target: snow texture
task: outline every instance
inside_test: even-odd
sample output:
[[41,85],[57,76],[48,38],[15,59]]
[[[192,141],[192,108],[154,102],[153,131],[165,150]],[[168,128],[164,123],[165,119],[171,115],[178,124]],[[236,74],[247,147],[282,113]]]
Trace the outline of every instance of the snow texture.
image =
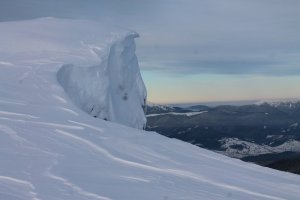
[[[103,27],[94,22],[53,19],[49,18],[30,21],[0,23],[0,176],[0,199],[7,200],[147,200],[196,200],[203,199],[218,200],[231,199],[250,200],[254,199],[269,200],[298,200],[300,195],[300,179],[297,175],[281,172],[236,160],[174,139],[170,139],[153,132],[148,132],[92,117],[83,109],[101,93],[90,94],[86,87],[79,91],[89,94],[92,99],[77,96],[78,89],[85,86],[85,81],[99,85],[103,80],[98,80],[92,72],[101,71],[107,56],[112,48],[120,48],[123,55],[127,54],[132,56],[132,49],[123,48],[125,44],[133,45],[132,41],[135,36],[132,32]],[[121,70],[116,66],[122,66],[114,63],[114,72],[106,71],[107,84],[111,87],[117,87]],[[106,90],[108,86],[103,87],[98,90],[104,92],[101,96],[116,95],[117,100],[110,105],[115,107],[115,103],[125,103],[119,99],[120,95]],[[57,82],[57,72],[61,66],[67,79],[61,80],[63,87]],[[67,90],[78,80],[74,95]],[[125,62],[118,53],[112,53],[118,58],[112,62]],[[82,76],[72,75],[82,71]],[[89,80],[85,80],[90,72],[92,74]],[[133,74],[128,78],[137,78]],[[133,95],[129,91],[128,99]],[[96,113],[104,117],[104,113]],[[97,48],[97,54],[93,49]],[[137,93],[135,97],[141,97]]]
[[[144,111],[146,100],[146,90],[139,70],[137,58],[135,54],[135,47],[134,38],[138,36],[136,33],[130,33],[124,38],[113,43],[109,50],[107,57],[104,57],[102,61],[99,65],[88,67],[78,67],[70,64],[62,66],[57,75],[58,81],[64,88],[66,92],[76,104],[86,112],[95,117],[119,123],[140,129],[145,127],[146,121]],[[97,56],[98,54],[98,49],[92,49]]]

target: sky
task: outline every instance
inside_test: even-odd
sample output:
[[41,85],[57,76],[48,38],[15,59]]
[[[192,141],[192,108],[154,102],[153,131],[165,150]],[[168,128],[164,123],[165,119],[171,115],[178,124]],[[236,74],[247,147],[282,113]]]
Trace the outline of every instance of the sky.
[[142,74],[148,90],[148,101],[156,103],[177,103],[250,100],[296,98],[300,98],[300,40],[300,0],[294,0],[158,0],[0,0],[0,21],[28,19],[47,16],[62,18],[90,19],[132,29],[139,33],[140,37],[137,41],[137,53]]

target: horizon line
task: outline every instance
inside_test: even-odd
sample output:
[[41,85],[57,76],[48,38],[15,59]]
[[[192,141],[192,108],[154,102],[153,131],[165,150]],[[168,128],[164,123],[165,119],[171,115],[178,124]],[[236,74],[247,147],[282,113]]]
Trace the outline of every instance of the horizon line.
[[258,99],[254,99],[236,100],[231,100],[209,101],[202,101],[184,102],[157,102],[147,101],[147,104],[166,105],[190,105],[197,104],[199,105],[204,104],[202,105],[209,104],[217,104],[226,103],[235,104],[233,103],[239,104],[240,102],[240,104],[248,102],[249,103],[269,102],[276,101],[292,101],[299,100],[300,102],[300,97],[296,97],[292,98],[276,98]]

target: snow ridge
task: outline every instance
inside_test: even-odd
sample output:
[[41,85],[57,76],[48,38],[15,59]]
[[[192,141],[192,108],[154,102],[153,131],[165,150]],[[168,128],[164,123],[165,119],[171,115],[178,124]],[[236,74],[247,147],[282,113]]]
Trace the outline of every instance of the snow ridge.
[[[135,54],[135,47],[134,38],[138,37],[138,33],[132,32],[117,41],[109,48],[108,56],[101,59],[103,61],[99,65],[88,67],[80,67],[70,64],[66,64],[61,67],[57,74],[58,81],[63,87],[65,91],[74,102],[84,111],[94,117],[116,122],[132,127],[141,129],[145,127],[146,119],[144,112],[146,101],[146,89],[141,76],[139,69],[137,58]],[[94,53],[98,55],[101,58],[102,54],[97,53],[97,49],[93,49]]]
[[295,98],[293,99],[287,99],[271,100],[262,100],[256,103],[256,105],[260,105],[267,104],[274,107],[284,106],[292,108],[293,107],[294,107],[293,103],[294,104],[300,103],[300,99],[299,98]]

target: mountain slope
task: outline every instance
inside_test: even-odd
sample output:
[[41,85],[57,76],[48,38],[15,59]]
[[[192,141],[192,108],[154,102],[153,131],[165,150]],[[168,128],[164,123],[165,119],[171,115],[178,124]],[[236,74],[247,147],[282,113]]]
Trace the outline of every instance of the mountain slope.
[[285,171],[287,171],[293,173],[300,174],[300,156],[298,155],[297,157],[293,158],[287,158],[280,160],[277,161],[267,165],[267,166],[271,168],[280,170]]
[[218,151],[232,157],[239,158],[247,156],[253,156],[262,154],[279,153],[289,151],[300,152],[300,138],[298,125],[300,122],[300,102],[293,103],[285,103],[273,105],[266,103],[256,105],[230,106],[224,105],[205,109],[204,111],[202,106],[198,106],[200,110],[195,110],[195,107],[189,111],[181,113],[176,113],[172,112],[166,113],[162,112],[148,115],[147,130],[156,131],[163,135],[173,138],[180,139],[205,148]]
[[[120,34],[103,27],[99,28],[96,23],[69,20],[43,19],[24,22],[14,22],[0,24],[0,64],[0,199],[19,200],[46,200],[50,199],[73,200],[133,200],[174,199],[178,200],[199,199],[265,199],[280,200],[284,199],[295,200],[300,197],[300,176],[281,172],[246,163],[211,152],[177,140],[164,137],[156,133],[143,131],[93,117],[83,109],[75,105],[74,100],[68,96],[56,78],[58,69],[65,64],[72,64],[80,66],[93,66],[99,64],[104,59],[89,49],[91,45],[99,45],[98,51],[107,51],[115,41],[123,41],[132,32],[119,30]],[[84,41],[88,38],[90,45],[65,45],[69,37],[74,41]],[[58,41],[55,32],[62,27],[67,27],[67,32],[62,31],[58,34],[66,34],[62,41]],[[42,37],[33,30],[39,27],[48,34]],[[9,34],[4,34],[6,28],[10,28]],[[141,107],[140,102],[136,102],[137,109]],[[120,113],[131,118],[130,113]],[[23,40],[24,34],[30,37]]]

